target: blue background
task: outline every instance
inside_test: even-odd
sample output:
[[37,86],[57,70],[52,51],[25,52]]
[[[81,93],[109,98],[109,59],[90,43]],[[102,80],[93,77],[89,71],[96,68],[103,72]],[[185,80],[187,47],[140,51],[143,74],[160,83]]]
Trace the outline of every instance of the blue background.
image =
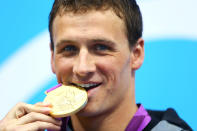
[[[136,73],[136,99],[138,103],[142,103],[146,108],[153,109],[157,109],[161,110],[171,107],[175,108],[178,113],[193,129],[197,129],[196,120],[197,115],[193,112],[197,110],[197,106],[196,102],[197,98],[196,94],[197,90],[196,78],[197,70],[197,59],[196,61],[197,53],[197,40],[189,39],[185,39],[178,37],[173,38],[159,37],[161,38],[147,39],[145,45],[145,60],[143,65]],[[30,40],[36,36],[41,32],[47,29],[48,25],[48,17],[53,1],[45,0],[22,0],[18,1],[1,1],[0,8],[0,36],[1,40],[0,63],[0,69],[2,63],[3,63],[18,50],[26,44],[26,42]],[[53,80],[48,82],[33,94],[28,97],[30,98],[24,101],[32,104],[37,102],[42,101],[45,96],[43,92],[48,88],[57,84],[55,77]]]

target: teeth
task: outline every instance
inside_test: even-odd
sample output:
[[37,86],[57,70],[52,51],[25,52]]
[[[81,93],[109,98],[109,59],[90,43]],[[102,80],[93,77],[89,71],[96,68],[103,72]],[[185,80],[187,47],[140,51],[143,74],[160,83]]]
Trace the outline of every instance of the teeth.
[[99,84],[91,84],[93,83],[89,84],[76,84],[75,82],[76,85],[84,88],[87,88],[98,85]]

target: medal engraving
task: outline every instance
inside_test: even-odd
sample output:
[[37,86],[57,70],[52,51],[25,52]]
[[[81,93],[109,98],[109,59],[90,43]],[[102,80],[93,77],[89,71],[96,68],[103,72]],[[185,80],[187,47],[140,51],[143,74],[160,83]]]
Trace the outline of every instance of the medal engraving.
[[44,100],[44,102],[48,102],[52,104],[53,105],[52,110],[50,114],[54,117],[58,118],[59,117],[65,117],[67,116],[75,113],[82,109],[86,104],[87,102],[87,93],[84,89],[80,87],[68,86],[63,85],[47,93],[47,95]]

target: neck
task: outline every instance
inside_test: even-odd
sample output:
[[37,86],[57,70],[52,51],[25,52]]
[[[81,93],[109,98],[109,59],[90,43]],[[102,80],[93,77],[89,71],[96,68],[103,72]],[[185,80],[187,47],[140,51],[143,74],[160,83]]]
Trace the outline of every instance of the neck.
[[[135,102],[135,96],[130,94],[134,94],[132,88],[130,88],[130,89],[126,95],[127,95],[123,101],[113,110],[111,110],[103,114],[95,116],[87,117],[83,117],[75,115],[71,116],[72,123],[74,130],[79,131],[92,131],[92,130],[96,131],[111,130],[109,131],[125,130],[130,121],[133,117],[137,110],[137,106]],[[122,124],[119,124],[120,123]]]

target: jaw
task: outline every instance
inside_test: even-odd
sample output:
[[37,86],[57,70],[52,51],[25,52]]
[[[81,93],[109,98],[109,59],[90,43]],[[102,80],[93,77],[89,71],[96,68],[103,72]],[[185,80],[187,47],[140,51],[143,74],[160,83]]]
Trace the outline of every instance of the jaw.
[[[126,98],[120,103],[111,108],[104,111],[98,107],[96,108],[99,108],[96,113],[95,111],[97,110],[93,110],[89,109],[93,107],[93,106],[97,107],[94,105],[92,105],[88,107],[86,107],[82,110],[73,116],[71,116],[72,121],[74,127],[76,123],[85,128],[83,129],[86,130],[92,129],[105,130],[110,130],[111,126],[112,128],[113,126],[114,130],[124,130],[129,122],[130,121],[137,110],[137,105],[136,107],[135,99],[130,95],[128,94],[131,94],[131,90],[128,90],[129,93],[125,94],[127,97],[128,95],[130,96]],[[120,122],[120,121],[125,124],[121,124],[121,126],[118,124],[114,125],[114,123],[116,123]],[[90,101],[89,105],[94,103],[90,103],[96,101]],[[102,109],[102,106],[106,106],[104,102],[101,107]]]

